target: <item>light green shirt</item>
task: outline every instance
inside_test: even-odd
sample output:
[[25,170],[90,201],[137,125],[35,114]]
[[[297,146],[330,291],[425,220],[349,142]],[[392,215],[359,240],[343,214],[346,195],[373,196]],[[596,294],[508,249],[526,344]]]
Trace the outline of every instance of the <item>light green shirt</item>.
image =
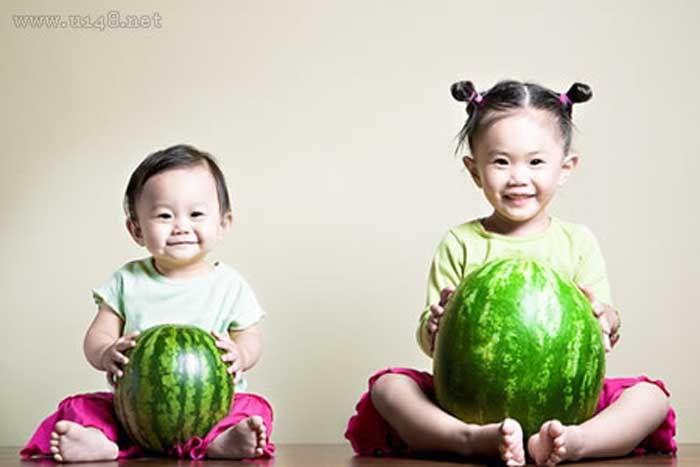
[[565,222],[552,217],[550,224],[546,230],[538,234],[522,237],[506,236],[486,231],[479,218],[450,229],[438,245],[430,270],[426,303],[426,307],[421,315],[417,335],[420,347],[426,354],[430,355],[428,342],[423,339],[421,330],[430,315],[429,306],[439,302],[441,290],[446,287],[456,288],[467,275],[481,265],[491,260],[508,257],[519,257],[536,260],[549,266],[576,283],[591,288],[597,299],[605,303],[611,304],[611,297],[604,260],[597,241],[590,229],[582,225]]
[[[107,304],[124,320],[124,335],[133,331],[141,331],[160,324],[184,324],[197,326],[209,332],[214,330],[222,332],[243,330],[260,321],[264,314],[251,288],[242,276],[231,267],[221,263],[215,263],[213,271],[204,276],[187,279],[171,279],[160,274],[154,267],[152,257],[130,262],[114,273],[106,285],[93,290],[93,297],[96,305]],[[237,390],[244,390],[245,380],[237,381]]]

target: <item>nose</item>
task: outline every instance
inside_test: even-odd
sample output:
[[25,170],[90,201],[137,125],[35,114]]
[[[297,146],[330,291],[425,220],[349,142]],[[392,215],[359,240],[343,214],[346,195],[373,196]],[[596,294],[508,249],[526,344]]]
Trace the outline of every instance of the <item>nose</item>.
[[528,167],[524,164],[513,164],[510,171],[509,184],[514,185],[521,185],[527,183],[528,177]]
[[173,226],[173,235],[178,235],[189,234],[191,230],[191,226],[188,217],[176,217],[175,222]]

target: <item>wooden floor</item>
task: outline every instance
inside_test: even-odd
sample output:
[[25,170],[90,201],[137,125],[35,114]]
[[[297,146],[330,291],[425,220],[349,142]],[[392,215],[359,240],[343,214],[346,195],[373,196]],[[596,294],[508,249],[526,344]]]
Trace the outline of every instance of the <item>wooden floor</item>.
[[[407,459],[380,457],[354,457],[349,445],[337,444],[282,444],[277,446],[276,459],[252,461],[220,461],[216,460],[198,461],[183,461],[175,459],[153,458],[143,458],[117,462],[81,463],[79,467],[230,467],[238,465],[250,465],[284,467],[351,467],[377,465],[438,467],[461,466],[477,466],[482,464],[464,463],[457,460],[435,460]],[[575,465],[600,467],[611,466],[665,466],[700,467],[700,444],[681,444],[677,457],[655,455],[641,456],[591,462],[580,462]],[[0,447],[0,467],[47,467],[54,463],[49,461],[21,461],[18,456],[19,447]]]

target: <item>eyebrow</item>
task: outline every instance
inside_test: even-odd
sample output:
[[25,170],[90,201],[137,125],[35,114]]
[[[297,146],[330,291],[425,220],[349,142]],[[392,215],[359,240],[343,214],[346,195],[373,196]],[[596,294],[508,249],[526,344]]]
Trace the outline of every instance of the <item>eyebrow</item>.
[[160,208],[168,209],[172,209],[172,208],[169,204],[165,203],[156,203],[149,207],[152,209],[162,209]]
[[[170,204],[159,202],[151,207],[151,210],[164,209],[168,209],[172,210],[173,208]],[[199,203],[192,204],[187,206],[187,209],[202,209],[207,208],[210,206],[205,202],[197,202]]]
[[149,210],[154,211],[160,209],[172,209],[169,205],[161,203],[159,203],[149,207]]
[[[497,150],[492,150],[488,152],[488,156],[501,155],[509,156],[512,155],[508,152],[503,150],[495,149]],[[526,152],[526,156],[532,156],[540,154],[547,153],[546,151],[542,150],[534,150],[536,151],[531,151],[527,153]]]

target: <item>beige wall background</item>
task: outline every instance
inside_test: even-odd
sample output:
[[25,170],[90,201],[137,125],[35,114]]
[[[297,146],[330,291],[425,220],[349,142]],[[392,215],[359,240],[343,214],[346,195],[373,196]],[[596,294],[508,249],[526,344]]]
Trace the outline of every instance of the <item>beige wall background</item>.
[[[300,1],[164,2],[28,2],[16,0],[0,5],[1,104],[0,237],[0,327],[3,337],[0,355],[0,445],[24,444],[38,422],[67,394],[107,389],[103,375],[91,368],[82,355],[82,335],[96,311],[89,292],[125,262],[145,254],[127,236],[120,202],[129,174],[146,154],[174,143],[189,142],[219,156],[235,202],[235,227],[214,256],[235,266],[250,280],[267,312],[265,357],[250,375],[251,388],[269,397],[276,409],[275,439],[279,442],[342,442],[345,425],[371,372],[386,366],[432,367],[413,341],[414,326],[423,304],[429,262],[445,229],[489,211],[453,153],[454,137],[464,120],[464,108],[450,98],[449,85],[458,79],[472,79],[483,89],[504,78],[533,80],[563,91],[575,80],[591,84],[595,98],[575,109],[576,147],[583,155],[581,167],[558,197],[553,213],[590,226],[598,236],[607,259],[614,298],[624,317],[623,339],[609,359],[610,375],[646,374],[665,379],[672,391],[681,442],[700,442],[698,278],[698,156],[700,3],[693,1],[572,1]],[[13,14],[103,15],[112,9],[122,14],[161,15],[160,29],[24,29],[13,26]]]

